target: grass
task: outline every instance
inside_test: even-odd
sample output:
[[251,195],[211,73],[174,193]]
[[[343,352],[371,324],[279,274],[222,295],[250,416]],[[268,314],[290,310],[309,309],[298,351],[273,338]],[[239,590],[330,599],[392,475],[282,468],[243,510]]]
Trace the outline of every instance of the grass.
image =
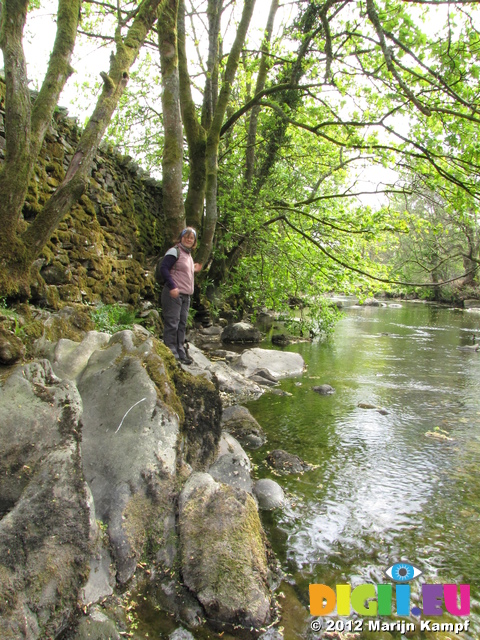
[[112,334],[118,331],[132,328],[133,324],[138,322],[135,312],[121,304],[115,303],[116,304],[101,305],[91,312],[91,316],[95,324],[96,330]]

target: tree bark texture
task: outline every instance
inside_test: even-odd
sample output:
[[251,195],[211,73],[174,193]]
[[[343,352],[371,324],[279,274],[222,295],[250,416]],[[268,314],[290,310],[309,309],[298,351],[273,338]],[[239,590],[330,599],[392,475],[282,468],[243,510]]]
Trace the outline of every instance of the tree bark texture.
[[6,113],[5,117],[6,147],[5,161],[0,172],[0,219],[2,223],[2,232],[9,242],[15,237],[28,187],[45,134],[50,123],[60,94],[68,78],[72,72],[70,61],[75,43],[81,0],[59,0],[57,16],[57,33],[45,78],[40,91],[32,107],[23,48],[23,30],[25,25],[28,0],[5,0],[2,7],[0,34],[0,45],[4,55],[6,90]]
[[43,139],[64,84],[71,72],[70,59],[74,46],[81,0],[59,0],[57,19],[57,34],[44,83],[31,109],[22,43],[22,31],[25,23],[27,0],[5,0],[2,13],[0,41],[5,56],[6,78],[6,158],[0,174],[0,218],[3,227],[0,245],[2,253],[0,275],[0,291],[9,294],[18,290],[13,275],[24,282],[32,263],[38,256],[63,217],[82,194],[88,181],[91,165],[99,144],[128,81],[129,70],[136,58],[147,34],[156,20],[158,7],[163,0],[143,0],[125,37],[121,37],[120,28],[116,33],[116,53],[112,55],[109,73],[101,73],[104,82],[103,89],[92,115],[82,135],[64,179],[42,210],[22,234],[18,225],[28,187]]
[[185,225],[185,210],[183,198],[182,180],[183,160],[183,131],[180,104],[178,60],[177,49],[177,30],[178,0],[166,0],[159,14],[158,31],[162,79],[162,104],[164,131],[164,145],[162,166],[163,198],[164,213],[167,221],[167,231],[166,236],[172,240],[177,238],[180,232]]
[[204,207],[206,182],[206,166],[205,161],[206,139],[206,131],[198,121],[195,104],[192,95],[190,78],[188,69],[185,38],[185,5],[184,0],[179,0],[178,23],[178,46],[181,113],[189,152],[189,177],[187,194],[185,202],[186,223],[200,231],[202,223]]
[[197,261],[205,265],[211,253],[218,215],[217,206],[218,150],[221,130],[230,96],[240,57],[255,4],[255,0],[245,0],[240,22],[238,26],[236,36],[226,63],[225,72],[212,121],[211,127],[208,132],[206,148],[206,192],[205,215],[201,245],[197,257]]
[[[279,0],[272,0],[262,45],[262,51],[259,70],[256,83],[255,92],[255,96],[264,89],[267,76],[270,66],[269,52],[275,16],[279,5]],[[252,109],[250,116],[247,143],[245,181],[248,190],[251,188],[255,165],[255,147],[258,121],[258,117],[261,109],[261,105],[255,105]]]

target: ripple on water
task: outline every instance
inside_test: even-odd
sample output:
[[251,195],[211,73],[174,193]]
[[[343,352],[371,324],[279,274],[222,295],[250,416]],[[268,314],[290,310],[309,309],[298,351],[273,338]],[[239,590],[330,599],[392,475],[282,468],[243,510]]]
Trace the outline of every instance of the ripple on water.
[[[471,582],[473,603],[478,600],[480,577],[480,419],[480,355],[457,351],[458,344],[465,344],[465,331],[478,330],[470,316],[419,306],[397,310],[351,310],[338,326],[333,340],[324,344],[296,345],[308,365],[308,376],[333,385],[337,393],[325,399],[284,382],[293,397],[278,404],[278,414],[266,397],[249,406],[267,432],[270,448],[284,448],[319,466],[299,479],[285,477],[280,481],[290,492],[290,505],[273,516],[275,529],[283,533],[279,536],[280,554],[291,572],[301,569],[302,585],[314,581],[334,584],[343,581],[384,581],[383,570],[395,561],[409,561],[422,569],[427,582]],[[425,437],[425,433],[438,427],[445,430],[455,441],[443,442]],[[361,400],[388,409],[388,415],[356,406]],[[471,619],[480,623],[475,613]]]

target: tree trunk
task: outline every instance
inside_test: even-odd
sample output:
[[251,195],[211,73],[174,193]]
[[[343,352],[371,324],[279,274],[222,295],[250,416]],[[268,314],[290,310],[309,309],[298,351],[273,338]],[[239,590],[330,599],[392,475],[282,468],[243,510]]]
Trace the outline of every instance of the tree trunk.
[[218,151],[221,129],[229,100],[240,57],[255,4],[255,0],[245,0],[241,18],[233,45],[226,64],[225,73],[212,122],[208,135],[206,153],[207,176],[205,217],[203,228],[202,242],[197,257],[197,261],[205,265],[211,253],[218,215],[217,210],[217,186],[218,164]]
[[28,0],[4,1],[1,18],[0,43],[4,56],[6,91],[6,111],[5,116],[6,148],[5,161],[0,172],[0,216],[4,248],[15,238],[25,199],[38,155],[60,94],[66,81],[73,71],[69,64],[75,43],[81,0],[59,0],[57,19],[57,33],[45,78],[41,89],[32,108],[23,46],[23,30],[25,25]]
[[[264,89],[268,71],[271,65],[268,54],[270,49],[270,45],[275,16],[279,5],[279,0],[272,0],[262,45],[262,52],[260,64],[255,90],[255,96]],[[258,117],[261,109],[261,105],[255,105],[252,109],[250,116],[247,143],[245,181],[248,190],[250,190],[254,173],[255,161],[255,147],[258,121]]]
[[124,39],[118,30],[116,36],[116,53],[112,56],[109,74],[101,73],[104,83],[103,89],[93,113],[82,135],[63,182],[33,221],[21,234],[18,225],[29,182],[43,139],[61,90],[71,70],[69,62],[75,39],[80,4],[80,0],[59,0],[57,35],[44,82],[30,115],[23,51],[21,40],[27,2],[13,1],[4,4],[0,41],[6,56],[6,130],[7,148],[6,159],[0,175],[0,221],[4,222],[0,247],[2,251],[2,268],[0,272],[0,292],[7,295],[18,292],[27,280],[30,267],[41,252],[58,224],[84,191],[97,149],[127,83],[129,70],[136,58],[146,36],[155,21],[158,7],[162,0],[143,0]]
[[185,211],[187,224],[194,227],[200,232],[203,218],[206,182],[206,165],[205,161],[206,141],[206,132],[197,119],[196,107],[192,96],[191,85],[187,61],[185,36],[185,5],[184,0],[179,0],[178,19],[178,47],[181,113],[189,152],[189,177],[187,194],[185,202]]
[[182,177],[183,165],[183,131],[180,106],[179,79],[177,45],[177,28],[178,0],[167,0],[160,12],[158,26],[159,47],[161,64],[162,82],[162,104],[164,131],[164,145],[162,167],[163,199],[163,206],[167,224],[166,235],[167,241],[176,239],[185,225],[185,211],[183,199]]

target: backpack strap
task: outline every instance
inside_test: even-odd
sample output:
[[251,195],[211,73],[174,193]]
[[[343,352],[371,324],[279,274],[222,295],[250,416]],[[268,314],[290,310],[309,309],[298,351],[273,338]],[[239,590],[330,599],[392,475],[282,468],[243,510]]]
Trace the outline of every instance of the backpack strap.
[[177,261],[180,254],[180,250],[178,246],[177,246],[170,248],[165,254],[165,256],[175,256],[175,257]]

